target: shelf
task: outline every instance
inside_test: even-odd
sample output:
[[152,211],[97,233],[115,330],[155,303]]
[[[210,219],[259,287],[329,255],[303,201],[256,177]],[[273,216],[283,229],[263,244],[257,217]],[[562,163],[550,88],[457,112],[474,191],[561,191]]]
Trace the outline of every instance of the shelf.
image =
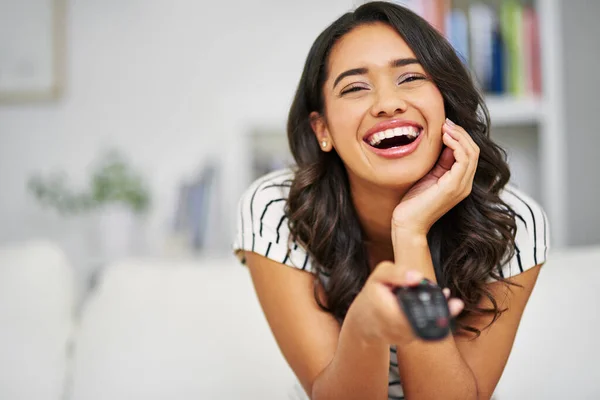
[[540,122],[542,114],[541,109],[541,102],[539,98],[531,97],[515,97],[492,95],[487,95],[485,99],[490,115],[492,126],[508,126],[528,124],[536,124]]

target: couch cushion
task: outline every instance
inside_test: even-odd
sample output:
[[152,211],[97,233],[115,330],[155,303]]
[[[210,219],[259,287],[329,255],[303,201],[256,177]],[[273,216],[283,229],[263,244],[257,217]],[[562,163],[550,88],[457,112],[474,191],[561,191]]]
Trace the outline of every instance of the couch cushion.
[[58,400],[62,398],[67,366],[66,356],[72,327],[73,299],[73,279],[72,272],[62,252],[53,244],[43,241],[9,245],[0,248],[0,399],[23,400]]
[[524,313],[511,355],[496,392],[495,400],[563,399],[600,399],[600,379],[598,335],[600,331],[600,317],[597,309],[600,305],[600,247],[597,248],[579,248],[551,253],[546,264],[542,268],[535,288]]
[[107,270],[95,293],[85,308],[78,338],[71,399],[100,400],[170,399],[187,400],[207,399],[214,400],[239,398],[263,400],[289,399],[296,380],[277,348],[256,298],[247,269],[239,265],[234,258],[220,260],[177,263],[167,261],[127,262],[114,265]]

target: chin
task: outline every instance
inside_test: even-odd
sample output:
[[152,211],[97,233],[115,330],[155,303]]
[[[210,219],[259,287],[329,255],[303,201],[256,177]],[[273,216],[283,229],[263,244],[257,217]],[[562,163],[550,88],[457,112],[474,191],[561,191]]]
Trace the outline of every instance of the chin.
[[374,181],[377,185],[388,188],[404,189],[413,185],[423,177],[425,176],[430,169],[425,167],[419,168],[406,168],[406,166],[399,167],[388,166],[380,168],[373,172]]

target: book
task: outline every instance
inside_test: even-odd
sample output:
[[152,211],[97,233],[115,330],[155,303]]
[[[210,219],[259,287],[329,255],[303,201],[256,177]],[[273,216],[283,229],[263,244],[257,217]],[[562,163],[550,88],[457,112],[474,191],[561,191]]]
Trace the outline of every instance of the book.
[[541,95],[541,76],[540,53],[539,30],[538,17],[536,11],[531,7],[528,6],[523,9],[523,52],[524,62],[525,84],[525,92],[529,95]]
[[447,36],[446,21],[446,17],[450,11],[450,0],[422,0],[423,18],[426,20],[443,35]]
[[451,11],[447,14],[446,23],[446,33],[448,40],[455,50],[457,54],[462,60],[465,65],[469,66],[470,62],[469,47],[469,33],[467,17],[463,10],[456,9]]
[[492,32],[492,64],[491,79],[487,88],[486,91],[490,93],[499,95],[505,93],[506,89],[505,66],[506,49],[500,27],[497,23]]
[[508,93],[514,96],[518,96],[525,93],[524,53],[523,36],[523,19],[522,15],[523,9],[522,5],[516,0],[504,0],[501,6],[500,17],[501,31],[505,46],[504,70],[505,72],[505,86]]
[[480,85],[485,91],[489,91],[492,86],[493,70],[493,57],[495,34],[497,23],[497,17],[493,8],[486,4],[478,2],[471,4],[468,9],[469,19],[469,30],[471,49],[471,66],[476,78]]

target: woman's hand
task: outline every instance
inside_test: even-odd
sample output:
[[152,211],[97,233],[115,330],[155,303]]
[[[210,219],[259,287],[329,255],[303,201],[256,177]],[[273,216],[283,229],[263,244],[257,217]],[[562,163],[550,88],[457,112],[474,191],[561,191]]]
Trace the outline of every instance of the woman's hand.
[[406,194],[393,212],[392,223],[392,229],[399,229],[413,234],[426,235],[433,224],[442,216],[470,194],[477,166],[479,154],[479,148],[465,130],[447,119],[442,129],[443,133],[442,140],[446,146],[442,152],[436,164],[430,172],[416,183]]
[[[369,277],[363,288],[350,307],[344,323],[349,323],[356,327],[366,343],[385,343],[389,345],[406,345],[417,339],[404,313],[400,307],[396,296],[393,292],[394,288],[400,286],[415,286],[424,278],[421,273],[413,270],[405,271],[393,263],[385,261],[377,265]],[[461,311],[464,305],[460,299],[449,299],[448,304],[452,317],[456,317]],[[444,293],[448,300],[450,294],[449,289],[445,288]]]

